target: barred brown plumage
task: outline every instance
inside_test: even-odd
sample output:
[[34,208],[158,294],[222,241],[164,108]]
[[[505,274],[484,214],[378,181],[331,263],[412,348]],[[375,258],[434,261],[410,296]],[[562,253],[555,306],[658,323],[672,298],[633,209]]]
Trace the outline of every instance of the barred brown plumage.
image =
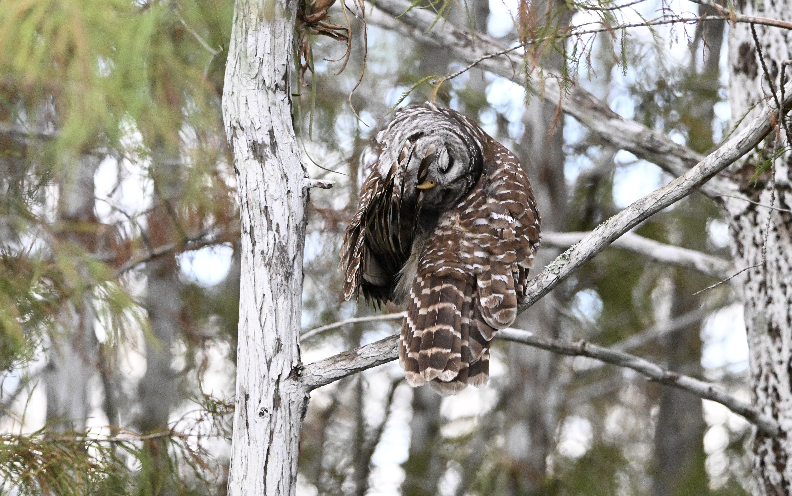
[[399,342],[399,360],[412,387],[427,383],[442,394],[454,394],[469,384],[479,387],[488,382],[490,342],[496,331],[513,323],[540,238],[540,220],[527,175],[514,155],[459,112],[426,104],[398,110],[390,124],[375,137],[377,159],[363,184],[358,210],[346,231],[341,251],[341,269],[345,271],[344,295],[347,300],[361,292],[366,300],[378,304],[406,301],[407,309]]

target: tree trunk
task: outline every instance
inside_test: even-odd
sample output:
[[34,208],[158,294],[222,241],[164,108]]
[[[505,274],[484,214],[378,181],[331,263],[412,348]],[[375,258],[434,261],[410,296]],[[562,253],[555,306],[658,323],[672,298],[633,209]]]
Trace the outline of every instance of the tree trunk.
[[[77,301],[66,301],[58,317],[59,329],[51,338],[51,346],[48,353],[48,363],[44,371],[46,399],[46,421],[54,431],[84,430],[90,411],[89,381],[95,372],[98,355],[98,343],[95,335],[93,306],[85,294]],[[59,238],[91,254],[94,250],[97,223],[94,213],[94,175],[101,161],[98,157],[86,154],[79,158],[74,167],[65,169],[60,186],[58,218],[65,228]]]
[[[144,434],[167,431],[169,427],[170,414],[178,401],[177,376],[172,367],[173,359],[173,347],[182,330],[182,311],[181,286],[178,276],[179,268],[175,255],[171,252],[156,258],[146,264],[146,295],[144,301],[152,334],[145,339],[146,361],[146,371],[138,385],[140,412],[136,419],[137,428]],[[179,241],[180,228],[174,213],[183,181],[180,177],[181,163],[179,157],[177,136],[170,140],[162,136],[156,136],[152,145],[152,163],[151,172],[154,182],[153,205],[147,217],[148,235],[152,247],[158,247]],[[177,490],[173,481],[173,468],[168,451],[168,440],[163,438],[145,440],[142,453],[148,462],[143,464],[137,483],[139,489],[160,495],[176,494]]]
[[[673,496],[691,494],[703,496],[709,493],[703,442],[706,426],[703,416],[703,407],[701,398],[673,388],[659,388],[659,409],[655,430],[654,442],[656,470],[653,482],[653,496]],[[683,122],[687,122],[689,146],[696,152],[706,154],[713,146],[712,126],[715,119],[714,106],[718,99],[719,77],[719,62],[723,44],[725,23],[708,22],[697,24],[691,59],[702,61],[700,68],[693,63],[688,77],[694,89],[687,94],[683,109]],[[695,377],[702,376],[701,357],[701,324],[697,322],[659,339],[656,355],[663,358],[668,369]],[[670,224],[670,236],[673,244],[707,252],[707,239],[699,234],[705,232],[708,218],[705,212],[711,201],[700,194],[687,199],[689,207],[703,214],[689,218],[681,218]],[[709,285],[710,281],[690,271],[676,269],[673,273],[670,313],[671,318],[691,312],[700,307],[700,300],[689,297],[699,289]],[[699,5],[700,14],[717,15],[713,8]]]
[[224,88],[223,111],[227,135],[233,147],[241,217],[241,277],[236,396],[229,488],[230,495],[278,495],[295,494],[300,430],[307,403],[307,395],[299,384],[300,357],[298,340],[301,314],[302,266],[306,219],[307,183],[293,129],[291,95],[292,49],[297,2],[237,0]]
[[402,486],[402,495],[407,496],[416,496],[436,494],[439,482],[445,470],[444,461],[440,450],[442,439],[440,430],[442,425],[440,411],[442,397],[428,387],[421,387],[413,389],[412,412],[412,418],[410,424],[410,440],[409,457],[402,466],[406,476]]
[[[757,165],[790,143],[776,133],[765,141],[765,152],[757,151],[731,169],[732,176],[738,183],[742,192],[755,203],[728,198],[726,204],[730,217],[731,248],[738,268],[747,269],[739,276],[745,303],[745,317],[750,357],[750,385],[753,402],[766,414],[778,420],[783,432],[775,438],[759,433],[754,440],[754,474],[757,494],[774,496],[792,493],[792,442],[788,434],[792,424],[792,276],[792,172],[792,156],[788,151],[775,160],[773,167],[763,172],[756,181],[752,180]],[[751,25],[740,23],[730,28],[729,49],[730,97],[732,125],[736,125],[751,105],[757,102],[765,108],[773,88],[778,92],[783,61],[792,60],[792,46],[789,42],[789,32],[778,28],[754,25],[759,51],[751,31]],[[737,9],[747,15],[788,20],[792,5],[791,0],[779,0],[774,2],[737,3]],[[773,84],[768,84],[762,58]]]

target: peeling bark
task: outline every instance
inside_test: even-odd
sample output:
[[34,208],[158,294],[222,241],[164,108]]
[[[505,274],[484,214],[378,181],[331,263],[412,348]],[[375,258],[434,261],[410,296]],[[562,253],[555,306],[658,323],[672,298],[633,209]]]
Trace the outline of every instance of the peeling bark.
[[241,275],[236,398],[231,464],[228,490],[231,495],[276,495],[295,494],[300,429],[307,404],[307,394],[299,382],[299,332],[300,326],[303,252],[306,220],[307,184],[293,129],[291,95],[292,45],[297,2],[237,0],[235,8],[234,22],[224,87],[223,110],[226,133],[233,147],[241,217]]

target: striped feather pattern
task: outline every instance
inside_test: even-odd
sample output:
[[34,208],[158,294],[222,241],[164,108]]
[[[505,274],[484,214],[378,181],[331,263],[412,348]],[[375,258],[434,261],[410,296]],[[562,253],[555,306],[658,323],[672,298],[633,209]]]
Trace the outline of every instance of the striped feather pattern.
[[[454,394],[469,385],[480,387],[487,383],[489,374],[490,343],[497,330],[509,326],[516,318],[518,302],[524,297],[528,273],[539,243],[540,221],[529,182],[523,168],[512,154],[465,117],[453,111],[427,105],[400,110],[387,130],[378,136],[381,148],[379,158],[363,187],[359,210],[347,231],[342,251],[342,266],[346,271],[344,295],[348,299],[361,289],[367,298],[382,302],[398,299],[398,287],[405,286],[407,311],[399,342],[399,361],[411,386],[427,384],[442,394]],[[419,148],[423,136],[417,131],[429,121],[433,122],[427,137],[437,133],[462,143],[471,156],[470,187],[440,211],[428,212],[422,201],[424,193],[415,189],[420,171],[413,164],[426,161]],[[411,153],[420,155],[414,161],[410,157]]]

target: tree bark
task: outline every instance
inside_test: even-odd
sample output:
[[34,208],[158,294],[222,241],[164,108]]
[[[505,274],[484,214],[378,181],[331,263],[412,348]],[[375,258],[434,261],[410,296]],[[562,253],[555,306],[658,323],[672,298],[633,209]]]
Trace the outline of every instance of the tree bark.
[[[89,382],[96,370],[98,347],[94,324],[95,316],[88,294],[80,296],[78,301],[66,301],[58,316],[59,330],[51,336],[51,345],[48,351],[48,362],[43,374],[46,394],[46,421],[54,431],[63,432],[69,430],[81,431],[85,429],[91,406]],[[60,186],[58,218],[65,228],[59,238],[68,243],[72,243],[88,253],[94,253],[96,242],[96,218],[94,212],[94,175],[101,161],[98,157],[86,154],[82,156],[73,167],[66,168]],[[84,266],[78,270],[85,270]]]
[[229,489],[230,495],[295,495],[300,431],[308,397],[299,380],[300,357],[298,340],[300,327],[303,253],[306,219],[307,183],[293,129],[291,93],[293,37],[297,2],[237,0],[224,87],[223,110],[226,133],[233,147],[241,217],[241,276],[236,398]]
[[[787,151],[775,160],[773,167],[763,172],[754,180],[757,165],[775,152],[789,146],[785,130],[779,129],[765,142],[764,151],[755,151],[744,161],[730,170],[742,193],[755,203],[730,199],[726,204],[730,218],[731,247],[737,267],[745,269],[740,280],[745,303],[745,321],[748,338],[750,366],[750,387],[754,404],[779,422],[782,432],[774,437],[758,432],[754,440],[754,474],[757,495],[773,495],[792,494],[792,440],[789,435],[792,424],[792,298],[792,213],[792,155]],[[757,102],[762,109],[774,102],[773,91],[780,92],[781,75],[784,68],[789,79],[791,71],[781,63],[792,58],[792,48],[788,31],[756,25],[754,38],[751,25],[740,23],[729,29],[729,73],[732,126],[736,125],[751,105]],[[737,2],[736,7],[742,14],[779,19],[788,19],[792,4],[791,0],[779,0],[772,2]]]
[[[706,426],[703,416],[703,406],[700,398],[672,388],[660,388],[659,393],[659,410],[655,427],[654,445],[656,469],[653,482],[653,496],[674,496],[687,494],[708,495],[709,487],[705,464],[706,456],[703,443]],[[725,22],[710,22],[697,24],[692,60],[703,60],[700,69],[693,63],[689,76],[696,91],[687,93],[682,120],[687,124],[689,146],[698,153],[705,153],[713,146],[712,125],[715,120],[714,105],[718,102],[719,74],[718,64],[723,46]],[[695,322],[658,340],[658,356],[663,357],[669,369],[693,376],[701,376],[701,322]],[[669,234],[674,244],[694,248],[703,251],[707,249],[707,239],[699,234],[706,230],[708,200],[699,194],[688,199],[689,207],[702,214],[688,218],[680,218],[669,224]],[[671,275],[670,314],[666,318],[690,313],[700,307],[702,301],[689,297],[699,288],[708,286],[707,281],[688,271],[675,270]],[[699,14],[717,14],[712,7],[699,6]]]

